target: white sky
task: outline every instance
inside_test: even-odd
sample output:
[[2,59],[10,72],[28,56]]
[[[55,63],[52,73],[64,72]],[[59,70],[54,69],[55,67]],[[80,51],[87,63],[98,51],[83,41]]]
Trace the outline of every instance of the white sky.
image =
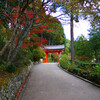
[[[88,20],[85,20],[81,19],[81,21],[80,19],[78,23],[74,22],[74,39],[75,39],[82,34],[87,38],[88,38],[88,29],[90,28],[90,24]],[[70,40],[70,26],[69,21],[65,21],[67,22],[67,23],[63,25],[65,36],[66,34],[66,38]],[[61,14],[61,11],[57,10],[59,11],[55,13],[50,14],[55,17]],[[60,22],[62,23],[61,19]],[[63,18],[65,19],[67,18]],[[68,20],[68,17],[67,19]]]
[[[90,26],[89,21],[85,20],[81,20],[77,23],[74,22],[74,39],[75,39],[82,34],[87,38],[88,38],[88,30]],[[64,31],[65,34],[67,39],[70,39],[70,24],[65,24],[67,25],[63,25]]]

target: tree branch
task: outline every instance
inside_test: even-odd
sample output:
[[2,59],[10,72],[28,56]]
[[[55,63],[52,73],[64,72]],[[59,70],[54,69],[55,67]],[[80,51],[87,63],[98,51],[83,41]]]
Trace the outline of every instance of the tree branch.
[[42,25],[42,23],[38,24],[33,25],[33,27],[36,27]]

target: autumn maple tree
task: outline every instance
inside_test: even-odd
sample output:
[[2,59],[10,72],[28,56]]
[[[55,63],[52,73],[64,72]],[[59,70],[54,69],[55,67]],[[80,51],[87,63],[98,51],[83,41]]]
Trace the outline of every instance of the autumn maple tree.
[[[12,33],[8,41],[1,50],[0,52],[0,56],[2,56],[7,47],[9,47],[9,50],[7,60],[7,66],[12,62],[16,55],[18,51],[22,44],[22,43],[28,34],[28,37],[36,41],[39,41],[39,38],[34,38],[34,36],[32,36],[32,30],[33,30],[35,34],[36,30],[38,30],[37,33],[41,33],[45,30],[46,26],[44,25],[42,25],[41,21],[45,20],[44,19],[45,14],[46,16],[45,12],[46,4],[48,1],[46,2],[43,0],[41,3],[41,0],[30,0],[18,1],[12,0],[18,3],[14,4],[13,2],[14,6],[13,8],[13,6],[9,6],[9,3],[13,1],[7,0],[9,1],[4,2],[5,6],[0,9],[1,18],[0,18],[3,23],[3,19],[4,19],[7,21],[3,24],[8,23],[7,25],[7,27],[9,23],[10,24],[9,27],[12,31]],[[32,41],[30,44],[28,40],[25,41],[28,42],[24,45],[28,45],[26,47],[30,46],[32,45]],[[38,26],[39,26],[38,28],[34,28]],[[39,27],[40,29],[40,30],[38,29]],[[2,5],[2,2],[1,3]]]
[[[0,56],[4,55],[5,50],[8,49],[7,60],[7,64],[6,66],[10,65],[16,56],[18,52],[20,47],[25,48],[23,49],[28,49],[30,47],[39,46],[43,46],[44,42],[46,44],[47,41],[45,37],[43,37],[44,32],[51,33],[48,35],[52,34],[54,38],[54,33],[57,29],[56,24],[53,28],[52,26],[56,23],[60,23],[59,22],[56,18],[51,17],[48,13],[48,16],[45,12],[48,10],[48,6],[47,3],[51,1],[49,0],[42,0],[44,1],[38,0],[26,0],[22,1],[10,0],[6,0],[6,2],[4,1],[3,0],[0,4],[1,4],[0,15],[1,13],[0,20],[0,21],[5,29],[5,32],[7,32],[7,35],[8,37],[5,44],[1,49],[0,54]],[[58,39],[58,43],[59,41],[60,35],[55,34]]]

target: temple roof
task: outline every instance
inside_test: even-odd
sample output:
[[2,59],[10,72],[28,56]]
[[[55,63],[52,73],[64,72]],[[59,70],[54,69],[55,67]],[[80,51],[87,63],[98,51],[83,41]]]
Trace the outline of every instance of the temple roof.
[[50,46],[44,46],[44,49],[50,49],[48,50],[53,49],[64,49],[65,48],[64,45],[52,45]]

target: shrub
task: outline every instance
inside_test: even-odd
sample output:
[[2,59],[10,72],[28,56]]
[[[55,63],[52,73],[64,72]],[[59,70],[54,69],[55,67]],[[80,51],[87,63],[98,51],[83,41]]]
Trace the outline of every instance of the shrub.
[[83,55],[79,56],[75,56],[75,59],[80,61],[89,62],[92,60],[92,56],[91,58],[87,56]]
[[98,65],[96,66],[94,66],[93,69],[90,74],[90,78],[92,81],[97,83],[100,84],[100,66]]
[[[82,65],[82,66],[78,66],[78,67],[77,66],[76,67],[72,69],[72,71],[71,72],[80,76],[84,77],[85,78],[94,82],[98,84],[100,84],[100,65],[97,65],[92,63],[86,63],[86,64],[85,63],[84,64],[81,63],[80,65]],[[95,65],[95,66],[92,66]],[[84,66],[84,67],[83,67]]]
[[16,70],[16,66],[12,64],[10,65],[8,65],[7,70],[6,68],[7,72],[11,73],[15,71]]
[[53,62],[51,57],[48,57],[48,60],[49,62]]
[[58,62],[59,57],[57,56],[59,55],[53,54],[53,56],[54,62]]
[[72,69],[74,70],[72,72],[76,74],[78,74],[81,70],[82,69],[76,67]]
[[4,61],[2,61],[2,64],[0,66],[0,71],[2,71],[6,70],[5,64],[7,63]]
[[62,54],[60,60],[59,65],[60,63],[60,66],[66,69],[68,69],[69,65],[69,60],[67,55],[66,54]]
[[17,53],[16,57],[12,63],[14,64],[12,65],[15,65],[17,67],[24,65],[23,64],[27,65],[25,64],[29,64],[28,55],[28,51],[22,48],[20,48],[18,53]]
[[94,66],[92,72],[91,71],[91,76],[93,76],[100,77],[100,66],[96,65],[98,66]]
[[35,49],[34,49],[32,53],[33,53],[32,58],[33,58],[32,61],[37,62],[35,61],[40,61],[40,59],[45,57],[45,52],[39,47]]
[[85,61],[85,62],[89,61],[90,62],[92,60],[93,56],[93,51],[91,47],[90,42],[82,35],[80,36],[75,40],[77,41],[74,41],[75,52],[75,56],[77,60],[81,61]]
[[75,60],[75,63],[77,67],[78,67],[82,66],[80,67],[89,66],[95,66],[100,64],[96,63],[91,63],[80,61]]
[[0,69],[1,71],[5,70],[5,65],[3,64],[0,65]]

